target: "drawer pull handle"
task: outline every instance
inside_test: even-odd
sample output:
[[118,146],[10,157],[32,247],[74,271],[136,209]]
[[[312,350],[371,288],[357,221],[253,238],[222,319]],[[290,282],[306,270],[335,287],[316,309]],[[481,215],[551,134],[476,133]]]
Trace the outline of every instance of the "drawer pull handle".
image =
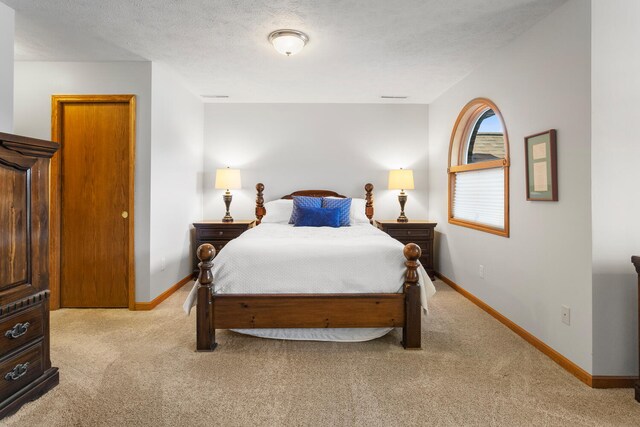
[[23,364],[19,364],[14,367],[13,370],[5,374],[4,378],[8,381],[15,381],[27,374],[29,362],[27,362]]
[[10,329],[5,332],[5,336],[10,339],[14,339],[18,338],[26,333],[30,325],[29,321],[24,323],[20,323],[16,324],[13,328]]
[[218,233],[219,235],[223,235],[224,232],[223,231],[219,231]]

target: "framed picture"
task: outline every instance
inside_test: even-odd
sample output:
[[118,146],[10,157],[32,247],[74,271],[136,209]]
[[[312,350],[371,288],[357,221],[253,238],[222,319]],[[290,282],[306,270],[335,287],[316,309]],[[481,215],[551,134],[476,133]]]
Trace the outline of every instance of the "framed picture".
[[526,137],[525,138],[526,178],[527,198],[528,201],[558,201],[557,166],[556,143],[556,130],[552,129],[547,131]]

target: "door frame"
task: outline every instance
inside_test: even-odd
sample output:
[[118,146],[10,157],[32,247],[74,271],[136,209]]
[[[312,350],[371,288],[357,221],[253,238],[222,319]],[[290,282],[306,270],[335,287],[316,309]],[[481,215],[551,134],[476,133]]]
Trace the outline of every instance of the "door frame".
[[60,148],[51,160],[50,177],[50,233],[49,246],[50,288],[50,307],[52,311],[60,308],[61,302],[61,193],[61,160],[63,143],[62,138],[62,109],[65,104],[80,103],[124,103],[129,105],[129,196],[128,205],[129,219],[128,223],[129,227],[128,274],[128,310],[135,310],[135,256],[134,233],[135,228],[134,213],[136,119],[136,95],[51,95],[51,140],[60,144]]

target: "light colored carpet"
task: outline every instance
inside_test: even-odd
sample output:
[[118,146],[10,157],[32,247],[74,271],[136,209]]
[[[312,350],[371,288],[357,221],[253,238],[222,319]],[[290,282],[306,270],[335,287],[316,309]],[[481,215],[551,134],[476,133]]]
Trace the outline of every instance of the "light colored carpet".
[[277,341],[250,337],[218,330],[219,349],[212,353],[195,353],[195,316],[185,317],[180,307],[191,287],[190,283],[150,313],[123,310],[62,310],[52,313],[52,361],[61,371],[61,384],[38,400],[24,406],[19,412],[3,421],[10,426],[59,426],[144,425],[163,426],[332,425],[384,426],[403,425],[640,425],[640,405],[634,401],[632,389],[594,390],[581,383],[520,338],[444,284],[435,282],[439,292],[432,300],[430,317],[424,322],[423,351],[404,351],[400,345],[400,330],[367,343],[328,343]]

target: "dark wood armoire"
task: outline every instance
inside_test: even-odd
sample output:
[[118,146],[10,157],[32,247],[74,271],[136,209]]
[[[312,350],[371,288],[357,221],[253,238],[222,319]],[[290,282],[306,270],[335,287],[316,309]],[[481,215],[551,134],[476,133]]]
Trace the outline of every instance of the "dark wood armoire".
[[0,368],[0,418],[14,412],[23,404],[36,398],[58,384],[59,378],[58,369],[51,366],[49,335],[49,170],[50,159],[58,149],[58,144],[48,141],[0,133]]

